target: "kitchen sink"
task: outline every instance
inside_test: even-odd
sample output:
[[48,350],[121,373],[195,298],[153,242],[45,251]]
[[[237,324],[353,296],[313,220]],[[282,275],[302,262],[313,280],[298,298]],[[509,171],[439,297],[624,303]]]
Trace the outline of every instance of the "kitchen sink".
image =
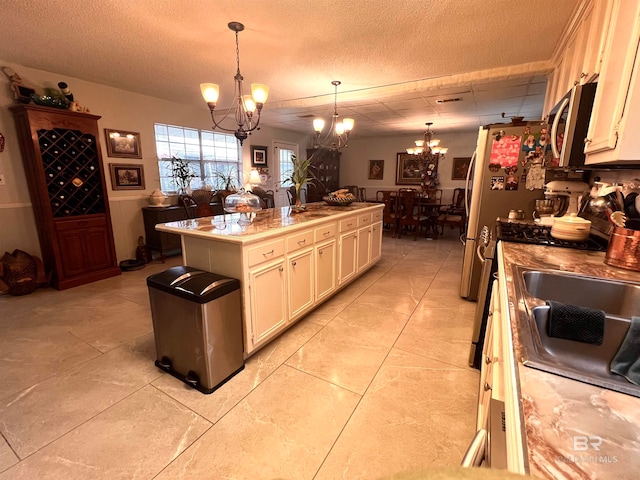
[[[610,364],[620,347],[629,328],[631,316],[640,314],[640,284],[586,276],[551,270],[536,270],[515,266],[514,273],[516,292],[520,300],[518,312],[520,319],[520,339],[524,352],[523,365],[605,388],[640,397],[640,386],[629,383],[625,378],[610,372]],[[602,345],[597,345],[548,336],[549,307],[544,304],[549,300],[605,311],[606,316]]]

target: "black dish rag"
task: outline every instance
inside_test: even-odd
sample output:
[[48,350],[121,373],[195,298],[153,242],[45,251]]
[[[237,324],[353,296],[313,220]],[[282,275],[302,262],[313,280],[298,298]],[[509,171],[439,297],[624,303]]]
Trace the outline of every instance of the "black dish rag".
[[549,337],[560,338],[590,344],[601,345],[603,340],[605,319],[605,312],[601,310],[597,310],[553,301],[546,301],[550,308],[549,312],[548,331]]
[[611,363],[611,371],[626,378],[631,384],[640,385],[640,317],[632,317],[629,329],[621,346]]

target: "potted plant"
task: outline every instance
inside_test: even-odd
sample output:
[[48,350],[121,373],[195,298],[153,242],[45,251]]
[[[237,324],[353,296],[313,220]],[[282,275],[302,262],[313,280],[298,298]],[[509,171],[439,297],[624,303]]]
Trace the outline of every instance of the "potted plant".
[[172,156],[171,161],[171,165],[173,181],[177,188],[178,194],[182,195],[188,193],[190,188],[191,180],[199,176],[191,169],[188,160],[185,160],[178,157]]
[[214,172],[216,190],[229,193],[234,193],[237,189],[237,176],[235,171],[232,167],[228,172],[220,171]]
[[306,159],[298,159],[296,155],[292,155],[291,160],[293,165],[293,169],[287,173],[284,183],[289,182],[295,186],[296,196],[296,201],[292,211],[301,211],[305,209],[301,202],[300,195],[301,190],[307,183],[313,183],[314,177],[313,173],[309,169],[312,163],[313,155]]

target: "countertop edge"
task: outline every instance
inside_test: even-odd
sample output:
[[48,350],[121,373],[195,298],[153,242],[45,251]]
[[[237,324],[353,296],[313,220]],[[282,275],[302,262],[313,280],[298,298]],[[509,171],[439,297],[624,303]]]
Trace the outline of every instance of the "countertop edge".
[[[519,407],[526,467],[531,475],[551,479],[585,479],[626,478],[622,472],[640,471],[640,399],[634,397],[528,367],[523,365],[516,311],[518,302],[512,272],[515,265],[531,268],[549,269],[611,279],[640,282],[640,273],[611,267],[603,263],[605,252],[588,252],[571,249],[500,242],[500,261],[505,271],[509,321],[513,340],[511,353],[516,363],[516,388]],[[602,439],[600,450],[575,451],[576,437]]]
[[[254,243],[280,235],[284,232],[290,233],[299,230],[316,227],[324,223],[335,221],[351,216],[360,214],[369,211],[382,210],[385,205],[376,203],[354,202],[350,208],[329,206],[322,202],[307,204],[314,209],[307,212],[293,214],[289,213],[283,213],[291,207],[280,207],[279,218],[298,218],[302,221],[284,225],[280,224],[270,227],[266,226],[262,231],[245,233],[239,232],[232,234],[216,234],[211,228],[215,229],[216,221],[220,225],[224,225],[226,229],[230,224],[233,228],[237,224],[240,214],[230,214],[184,220],[155,225],[156,230],[163,232],[201,238],[242,245]],[[322,217],[310,218],[304,216],[310,214],[315,210],[320,210],[325,212]],[[265,209],[257,213],[257,218],[270,211],[274,215],[278,209]]]

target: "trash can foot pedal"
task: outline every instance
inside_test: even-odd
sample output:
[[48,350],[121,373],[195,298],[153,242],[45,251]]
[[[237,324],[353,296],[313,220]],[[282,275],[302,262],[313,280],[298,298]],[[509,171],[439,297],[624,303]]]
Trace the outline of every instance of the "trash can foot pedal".
[[184,375],[178,372],[173,369],[171,360],[166,357],[162,357],[162,359],[154,362],[157,367],[195,389],[205,394],[210,394],[222,386],[234,376],[245,368],[244,364],[238,369],[212,388],[205,388],[200,382],[199,376],[194,371],[189,371],[187,375]]
[[158,361],[156,361],[156,365],[164,369],[168,369],[172,368],[172,364],[171,360],[168,357],[164,356]]

